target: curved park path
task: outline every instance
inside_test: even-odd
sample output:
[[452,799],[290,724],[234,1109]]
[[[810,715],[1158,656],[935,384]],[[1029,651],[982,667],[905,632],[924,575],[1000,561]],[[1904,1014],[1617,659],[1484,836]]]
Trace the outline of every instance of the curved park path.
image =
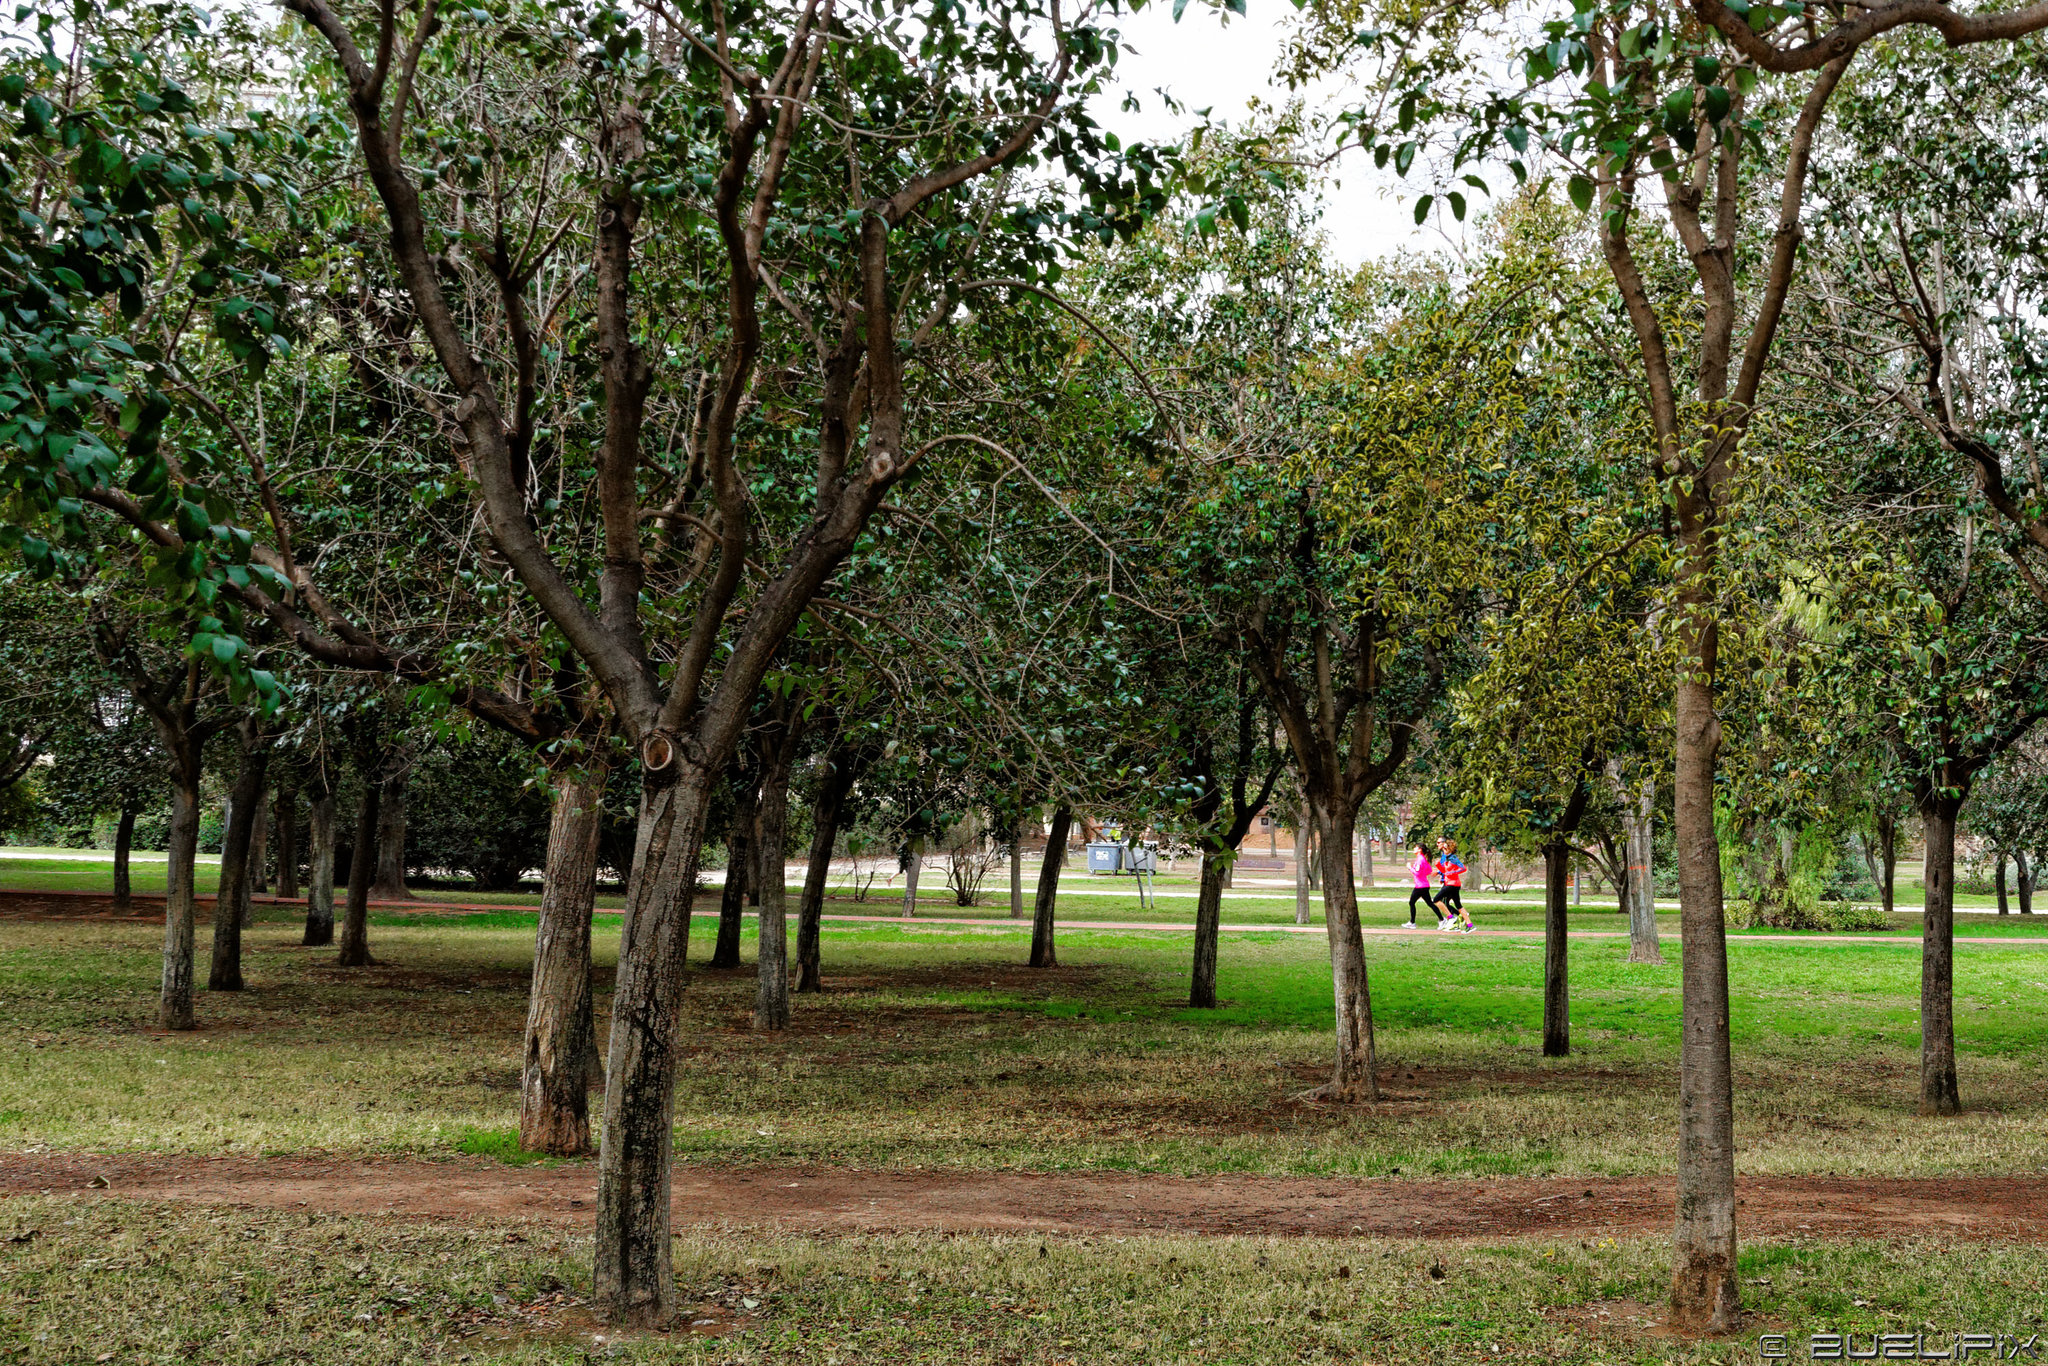
[[[764,1226],[805,1233],[958,1232],[1081,1234],[1189,1233],[1328,1237],[1461,1238],[1624,1235],[1663,1231],[1670,1223],[1674,1189],[1669,1178],[1426,1180],[1169,1176],[1135,1173],[865,1171],[814,1167],[722,1169],[681,1164],[675,1172],[674,1205],[677,1226]],[[525,1218],[574,1225],[591,1218],[597,1172],[590,1161],[513,1168],[482,1159],[239,1157],[134,1154],[0,1153],[0,1194],[54,1193],[419,1219],[490,1222]],[[2048,1236],[2048,1178],[1859,1179],[1761,1177],[1740,1182],[1745,1236],[1779,1238],[1948,1236],[2037,1239]]]

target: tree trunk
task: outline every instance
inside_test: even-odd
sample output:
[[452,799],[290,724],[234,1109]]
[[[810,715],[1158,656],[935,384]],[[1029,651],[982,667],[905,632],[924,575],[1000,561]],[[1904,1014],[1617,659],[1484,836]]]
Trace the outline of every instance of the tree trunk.
[[676,781],[663,785],[651,780],[643,789],[639,855],[623,923],[609,1047],[598,1184],[593,1297],[595,1313],[608,1322],[647,1328],[665,1325],[676,1297],[672,1260],[670,1188],[674,1083],[693,894],[710,791],[724,764],[708,769],[676,757]]
[[858,773],[854,755],[835,748],[827,753],[828,772],[821,777],[813,808],[813,838],[799,912],[797,993],[805,994],[821,992],[821,917],[831,859],[845,800]]
[[1896,819],[1889,815],[1879,816],[1877,824],[1879,834],[1882,869],[1882,876],[1880,888],[1883,910],[1890,915],[1895,909],[1896,846],[1897,826]]
[[355,831],[338,959],[339,966],[348,967],[368,966],[374,963],[368,948],[367,910],[377,857],[377,839],[380,826],[380,785],[366,777]]
[[119,815],[115,835],[113,870],[113,909],[116,914],[127,914],[131,908],[132,885],[131,878],[131,856],[134,828],[137,816],[136,799],[130,796],[124,799]]
[[300,894],[299,880],[299,853],[297,835],[297,789],[281,785],[276,791],[274,820],[276,843],[277,895],[286,900],[296,900]]
[[918,887],[923,861],[923,851],[920,839],[912,838],[907,846],[902,859],[906,882],[901,914],[902,918],[913,918],[915,914]]
[[2005,851],[1997,849],[1994,853],[1996,865],[1994,880],[1999,916],[2010,915],[2006,861],[2007,857]]
[[1554,841],[1543,845],[1546,893],[1545,902],[1543,1056],[1562,1057],[1569,1054],[1568,925],[1565,882],[1572,852],[1567,845]]
[[336,847],[336,801],[332,789],[315,790],[309,803],[309,832],[310,850],[307,910],[303,943],[309,946],[321,946],[333,943],[335,930],[334,899]]
[[1304,800],[1296,818],[1295,845],[1295,924],[1306,925],[1310,923],[1310,889],[1308,871],[1310,852],[1309,828],[1312,820],[1308,801]]
[[1022,880],[1021,842],[1023,837],[1025,822],[1020,814],[1013,822],[1009,848],[1010,916],[1014,919],[1022,919],[1024,911]]
[[1688,1332],[1732,1332],[1737,1313],[1734,1139],[1726,945],[1719,846],[1714,821],[1715,770],[1721,734],[1710,680],[1716,661],[1717,627],[1701,589],[1688,587],[1686,608],[1697,615],[1687,629],[1692,636],[1674,693],[1675,768],[1674,811],[1681,903],[1682,1024],[1678,1169],[1672,1303],[1673,1326]]
[[1318,824],[1316,834],[1323,861],[1326,930],[1331,950],[1335,1012],[1337,1055],[1331,1082],[1319,1091],[1323,1098],[1340,1102],[1377,1101],[1380,1097],[1376,1072],[1376,1046],[1363,941],[1350,860],[1351,837],[1357,812],[1330,804],[1315,813]]
[[1949,1116],[1960,1113],[1953,1021],[1953,916],[1955,821],[1961,801],[1937,796],[1922,806],[1926,843],[1923,936],[1921,1086],[1919,1114]]
[[195,942],[195,868],[200,816],[200,757],[195,744],[189,762],[177,765],[186,771],[175,776],[167,846],[166,922],[158,1022],[165,1030],[190,1030],[196,1027],[193,1005]]
[[378,819],[375,831],[375,875],[368,894],[380,900],[408,900],[411,895],[406,883],[406,809],[408,774],[402,769],[384,779],[378,799]]
[[1583,859],[1568,859],[1572,894],[1572,904],[1576,906],[1583,905],[1585,871]]
[[1373,840],[1369,831],[1360,842],[1360,849],[1362,857],[1361,879],[1364,887],[1371,888],[1375,886],[1375,875],[1373,865]]
[[776,738],[775,751],[765,764],[757,817],[756,880],[760,893],[757,952],[757,987],[753,1027],[758,1031],[779,1031],[787,1028],[790,1016],[786,902],[786,842],[789,780],[797,743],[795,730],[787,726]]
[[521,1087],[520,1147],[526,1151],[564,1156],[582,1155],[591,1149],[587,1094],[595,1071],[601,1080],[594,1036],[591,982],[591,932],[606,774],[602,767],[555,773],[543,895],[538,920]]
[[1193,963],[1191,975],[1190,1006],[1194,1008],[1216,1008],[1216,979],[1220,930],[1220,898],[1229,859],[1227,852],[1218,848],[1210,848],[1204,853],[1196,911]]
[[1624,800],[1624,818],[1626,829],[1631,946],[1628,961],[1635,963],[1663,963],[1656,919],[1653,855],[1655,802],[1653,778],[1646,773],[1640,780],[1632,802]]
[[753,836],[758,788],[750,775],[743,775],[738,781],[733,813],[728,831],[726,869],[721,893],[719,925],[709,966],[714,969],[739,968],[747,869],[753,857]]
[[219,882],[214,906],[212,951],[208,982],[209,991],[241,991],[245,985],[241,961],[242,930],[247,921],[254,870],[254,831],[263,810],[263,796],[269,753],[268,742],[253,721],[242,723],[240,761],[231,799],[230,817],[224,836]]
[[1055,806],[1048,832],[1046,856],[1041,869],[1033,911],[1033,927],[1029,966],[1035,968],[1052,968],[1057,966],[1055,935],[1055,914],[1060,864],[1073,816],[1071,808],[1063,802]]
[[2034,889],[2034,874],[2033,867],[2024,851],[2016,851],[2014,856],[2016,865],[2019,914],[2032,915],[2032,901]]
[[[269,834],[269,803],[264,800],[266,793],[258,793],[253,808],[253,822],[248,863],[250,891],[268,894],[269,882],[267,871]],[[253,903],[245,900],[243,907],[244,926],[248,924]]]

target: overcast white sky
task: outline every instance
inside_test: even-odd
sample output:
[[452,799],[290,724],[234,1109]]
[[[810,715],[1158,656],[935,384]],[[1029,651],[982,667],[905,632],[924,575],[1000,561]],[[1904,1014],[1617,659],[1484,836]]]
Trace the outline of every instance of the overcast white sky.
[[[1137,93],[1144,109],[1136,115],[1120,110],[1120,98],[1103,100],[1094,112],[1104,125],[1120,133],[1156,139],[1177,135],[1195,122],[1192,112],[1177,119],[1167,114],[1153,90],[1163,86],[1190,111],[1208,106],[1217,120],[1241,121],[1254,97],[1281,106],[1291,97],[1285,86],[1270,83],[1293,7],[1270,0],[1252,0],[1249,16],[1222,15],[1200,3],[1190,4],[1179,24],[1172,21],[1170,0],[1156,0],[1140,13],[1119,20],[1128,49],[1116,69],[1124,85]],[[1369,157],[1352,152],[1332,169],[1340,185],[1327,191],[1324,224],[1337,257],[1352,265],[1407,247],[1442,247],[1447,243],[1435,216],[1420,230],[1413,223],[1413,196],[1430,187],[1373,170]],[[1309,91],[1310,102],[1335,107],[1342,91],[1332,88]]]

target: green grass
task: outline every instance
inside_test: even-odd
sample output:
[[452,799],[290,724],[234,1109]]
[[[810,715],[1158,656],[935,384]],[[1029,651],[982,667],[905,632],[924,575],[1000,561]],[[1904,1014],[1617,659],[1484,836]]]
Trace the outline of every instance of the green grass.
[[454,1150],[460,1154],[487,1157],[510,1166],[555,1165],[557,1160],[546,1154],[527,1151],[520,1146],[517,1128],[491,1129],[470,1128],[455,1141]]
[[[1375,1015],[1395,1102],[1369,1111],[1304,1106],[1290,1099],[1320,1080],[1329,1061],[1330,983],[1320,935],[1231,934],[1222,944],[1221,1010],[1186,1008],[1187,937],[1176,932],[1066,932],[1056,973],[1022,968],[1023,938],[997,929],[837,924],[825,927],[827,995],[798,999],[791,1033],[767,1038],[751,1031],[752,972],[695,972],[686,999],[675,1143],[695,1161],[1359,1175],[1667,1172],[1675,1114],[1679,964],[1629,965],[1625,939],[1573,943],[1573,1056],[1540,1059],[1541,953],[1536,940],[1418,934],[1369,940]],[[336,969],[331,951],[299,948],[293,916],[278,907],[249,931],[248,992],[200,995],[201,1031],[165,1037],[152,1029],[159,932],[146,923],[0,923],[0,1146],[208,1151],[451,1152],[474,1133],[509,1133],[517,1119],[517,1072],[534,922],[524,913],[378,916],[372,970]],[[1916,1117],[1918,945],[1896,942],[1731,942],[1740,1167],[1748,1173],[1996,1174],[2048,1167],[2047,957],[2026,948],[1962,947],[1956,967],[1965,1116],[1937,1123]],[[595,931],[600,1028],[605,1027],[618,921],[605,915]],[[700,965],[711,944],[711,918],[700,915],[692,949]]]
[[676,1238],[676,1272],[683,1301],[725,1334],[626,1335],[599,1345],[587,1314],[589,1238],[538,1224],[406,1225],[372,1219],[30,1196],[0,1202],[0,1352],[29,1363],[206,1361],[210,1363],[583,1362],[794,1363],[971,1363],[1088,1366],[1299,1361],[1628,1363],[1753,1361],[1757,1332],[1890,1332],[2039,1331],[2045,1278],[2034,1246],[1935,1240],[1769,1244],[1744,1249],[1739,1272],[1751,1322],[1730,1341],[1679,1345],[1643,1332],[1643,1305],[1662,1301],[1670,1253],[1660,1240],[1518,1241],[1502,1244],[1176,1237],[903,1236],[803,1237],[752,1229],[690,1231]]

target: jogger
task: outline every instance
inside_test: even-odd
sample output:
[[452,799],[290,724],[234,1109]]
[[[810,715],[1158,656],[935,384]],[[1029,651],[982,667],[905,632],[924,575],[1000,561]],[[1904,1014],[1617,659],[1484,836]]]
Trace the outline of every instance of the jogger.
[[1441,920],[1439,928],[1461,932],[1471,932],[1474,927],[1468,912],[1463,908],[1461,888],[1465,865],[1457,855],[1455,841],[1448,838],[1441,838],[1438,843],[1437,869],[1443,884],[1435,902]]
[[1408,903],[1407,927],[1413,928],[1416,924],[1416,903],[1418,899],[1435,911],[1436,905],[1430,890],[1430,880],[1434,865],[1428,847],[1419,843],[1415,848],[1415,858],[1411,865],[1412,887]]

